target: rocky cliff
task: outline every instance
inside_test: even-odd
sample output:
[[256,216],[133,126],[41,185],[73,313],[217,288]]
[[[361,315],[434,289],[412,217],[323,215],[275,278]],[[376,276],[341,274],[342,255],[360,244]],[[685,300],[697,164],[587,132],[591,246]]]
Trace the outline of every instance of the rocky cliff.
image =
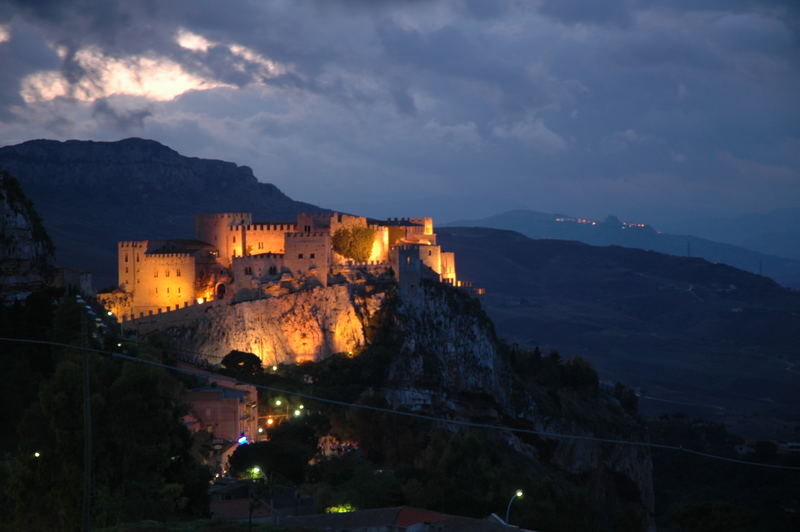
[[275,297],[232,303],[221,301],[192,307],[153,317],[137,320],[130,326],[142,334],[157,330],[166,330],[183,351],[201,354],[208,362],[217,363],[232,350],[251,352],[259,356],[265,365],[321,360],[335,353],[356,352],[367,343],[371,322],[382,307],[386,298],[386,292],[380,288],[349,284],[339,284],[325,287],[320,286],[291,292]]
[[53,258],[54,248],[31,202],[26,196],[17,180],[6,172],[0,172],[0,302],[23,298],[32,292],[43,287],[50,272]]
[[[434,283],[399,292],[393,283],[347,283],[301,290],[274,297],[230,304],[200,305],[138,322],[140,333],[161,329],[174,338],[182,349],[201,353],[214,363],[233,349],[256,353],[267,366],[278,363],[317,362],[319,366],[337,352],[341,359],[374,364],[376,347],[385,354],[385,366],[366,381],[356,383],[371,400],[381,399],[394,408],[450,418],[551,432],[630,439],[644,438],[642,427],[612,398],[600,390],[585,392],[549,384],[537,386],[535,374],[520,372],[508,348],[497,339],[493,325],[476,299],[458,289]],[[583,489],[598,507],[614,507],[616,514],[628,512],[646,528],[652,524],[653,498],[650,454],[641,448],[597,444],[580,440],[548,438],[509,432],[492,435],[518,457],[508,460],[524,460],[545,477],[552,477],[564,494]],[[315,378],[321,387],[342,385],[335,371]],[[314,363],[299,371],[314,375]],[[447,432],[455,427],[439,427]]]

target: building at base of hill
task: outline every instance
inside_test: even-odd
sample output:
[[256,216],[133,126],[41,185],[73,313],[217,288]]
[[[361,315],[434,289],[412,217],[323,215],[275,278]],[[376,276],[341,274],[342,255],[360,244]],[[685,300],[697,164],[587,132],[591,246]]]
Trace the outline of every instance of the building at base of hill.
[[[393,273],[401,288],[412,288],[425,278],[458,286],[454,253],[440,250],[431,218],[395,218],[382,221],[332,212],[315,214],[301,213],[294,222],[254,222],[251,213],[219,213],[197,215],[195,222],[195,239],[124,241],[118,243],[118,286],[114,291],[98,294],[98,299],[122,321],[147,317],[214,301],[233,301],[266,297],[274,287],[294,278],[326,286],[332,273],[350,270]],[[351,257],[346,256],[347,251],[334,245],[343,230],[359,233],[361,251]]]

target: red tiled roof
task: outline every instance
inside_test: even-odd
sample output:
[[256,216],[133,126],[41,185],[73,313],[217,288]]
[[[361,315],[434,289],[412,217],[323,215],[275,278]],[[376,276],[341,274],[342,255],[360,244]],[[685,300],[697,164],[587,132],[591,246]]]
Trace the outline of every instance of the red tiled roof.
[[435,523],[447,519],[451,516],[434,512],[429,510],[410,507],[402,507],[395,520],[394,525],[407,527],[419,523]]

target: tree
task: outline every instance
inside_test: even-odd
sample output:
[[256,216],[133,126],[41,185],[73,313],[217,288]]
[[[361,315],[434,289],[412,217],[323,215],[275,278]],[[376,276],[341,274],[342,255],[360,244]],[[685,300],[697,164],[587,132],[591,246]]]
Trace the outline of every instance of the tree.
[[[180,382],[164,370],[142,365],[98,358],[91,363],[93,431],[93,520],[96,525],[105,526],[144,519],[166,520],[206,514],[209,471],[191,457],[192,437],[179,419],[185,411],[179,400]],[[52,377],[41,386],[37,402],[32,405],[18,426],[20,438],[18,459],[12,463],[8,480],[14,511],[6,520],[18,529],[57,530],[77,530],[83,492],[81,484],[83,476],[82,367],[79,356],[65,349]]]
[[229,370],[237,376],[254,376],[262,372],[262,366],[260,358],[251,353],[236,350],[232,350],[229,354],[224,357],[221,363],[225,368]]
[[333,249],[338,253],[348,258],[358,261],[367,261],[371,255],[375,231],[369,227],[359,226],[341,227],[333,234],[332,241]]

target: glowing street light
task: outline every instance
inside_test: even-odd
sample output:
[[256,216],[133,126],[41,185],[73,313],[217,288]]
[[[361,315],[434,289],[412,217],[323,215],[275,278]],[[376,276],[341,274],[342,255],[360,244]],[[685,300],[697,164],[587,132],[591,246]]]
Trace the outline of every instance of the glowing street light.
[[255,474],[259,474],[260,472],[261,471],[259,466],[255,466],[252,468],[252,472]]
[[295,409],[294,411],[294,415],[296,416],[300,416],[302,413],[300,409]]
[[268,418],[267,420],[267,424],[271,426],[272,425],[274,424],[274,419],[272,418]]
[[282,401],[279,399],[277,400],[276,400],[274,404],[277,406],[281,406],[282,405]]
[[518,498],[522,498],[524,494],[522,490],[521,489],[517,489],[510,499],[508,504],[505,519],[505,521],[508,525],[509,521],[509,518],[511,506],[514,501]]
[[33,453],[34,458],[39,458],[41,456],[40,452],[37,451]]
[[273,365],[272,367],[272,371],[275,372],[278,370],[278,366],[277,365]]
[[259,427],[258,429],[258,433],[263,433],[264,431],[263,427]]

